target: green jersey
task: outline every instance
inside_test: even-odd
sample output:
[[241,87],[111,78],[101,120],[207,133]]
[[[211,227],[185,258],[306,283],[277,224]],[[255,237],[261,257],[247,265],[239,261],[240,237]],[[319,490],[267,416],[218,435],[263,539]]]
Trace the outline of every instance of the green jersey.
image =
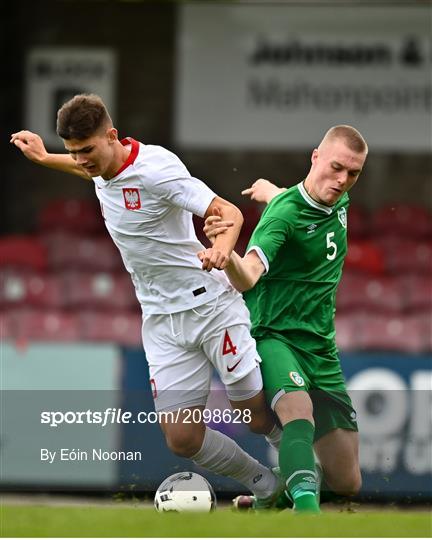
[[281,333],[287,340],[312,350],[336,350],[334,321],[336,289],[340,280],[347,247],[347,208],[350,200],[346,193],[332,208],[321,204],[309,196],[301,182],[273,199],[266,208],[248,244],[248,250],[255,249],[267,271],[252,289],[243,294],[251,314],[253,336],[258,338]]

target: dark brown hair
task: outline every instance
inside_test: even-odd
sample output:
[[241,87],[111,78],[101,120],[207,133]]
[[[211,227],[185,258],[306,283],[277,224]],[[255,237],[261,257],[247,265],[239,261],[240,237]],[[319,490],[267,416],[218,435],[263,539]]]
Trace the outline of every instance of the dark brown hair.
[[330,128],[324,136],[323,141],[339,139],[342,139],[348,147],[353,151],[357,153],[368,153],[368,146],[365,140],[359,131],[353,127],[348,125],[337,125]]
[[64,104],[58,111],[57,116],[57,133],[61,138],[66,140],[73,139],[83,140],[93,135],[102,128],[112,126],[112,121],[106,108],[101,98],[94,94],[81,94],[75,96]]

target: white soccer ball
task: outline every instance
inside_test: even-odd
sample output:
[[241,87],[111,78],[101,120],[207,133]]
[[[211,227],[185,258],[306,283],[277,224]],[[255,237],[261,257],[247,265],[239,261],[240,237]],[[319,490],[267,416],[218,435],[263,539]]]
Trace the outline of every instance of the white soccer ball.
[[171,475],[163,481],[157,490],[155,495],[154,502],[155,507],[158,512],[164,512],[168,511],[179,512],[209,512],[216,508],[216,498],[212,487],[206,479],[197,473],[189,472],[182,472]]

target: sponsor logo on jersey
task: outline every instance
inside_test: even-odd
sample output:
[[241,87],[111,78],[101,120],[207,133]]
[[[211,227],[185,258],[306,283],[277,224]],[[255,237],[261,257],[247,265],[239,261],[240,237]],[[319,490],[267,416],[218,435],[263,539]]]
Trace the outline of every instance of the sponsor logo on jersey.
[[338,218],[340,222],[344,228],[347,228],[347,214],[346,209],[347,208],[343,207],[337,211]]
[[292,381],[298,386],[304,386],[304,380],[300,375],[298,372],[295,372],[293,371],[289,373],[289,375]]
[[307,234],[310,234],[315,232],[317,228],[317,225],[314,223],[308,226],[307,227]]
[[139,190],[138,188],[122,188],[125,204],[126,209],[131,210],[137,210],[141,208],[141,204]]

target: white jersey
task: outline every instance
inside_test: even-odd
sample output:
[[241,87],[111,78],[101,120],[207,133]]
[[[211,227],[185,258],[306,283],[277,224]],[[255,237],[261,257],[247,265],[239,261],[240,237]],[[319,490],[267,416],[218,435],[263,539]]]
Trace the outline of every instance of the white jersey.
[[232,287],[223,273],[213,269],[210,273],[202,270],[197,254],[203,247],[196,237],[191,214],[203,217],[208,207],[216,195],[212,190],[201,181],[192,177],[177,156],[160,146],[142,144],[132,139],[123,139],[121,144],[130,146],[130,154],[126,162],[112,179],[106,181],[101,177],[93,178],[107,228],[114,242],[120,251],[125,267],[131,275],[138,299],[146,315],[174,313],[193,308],[208,302]]

